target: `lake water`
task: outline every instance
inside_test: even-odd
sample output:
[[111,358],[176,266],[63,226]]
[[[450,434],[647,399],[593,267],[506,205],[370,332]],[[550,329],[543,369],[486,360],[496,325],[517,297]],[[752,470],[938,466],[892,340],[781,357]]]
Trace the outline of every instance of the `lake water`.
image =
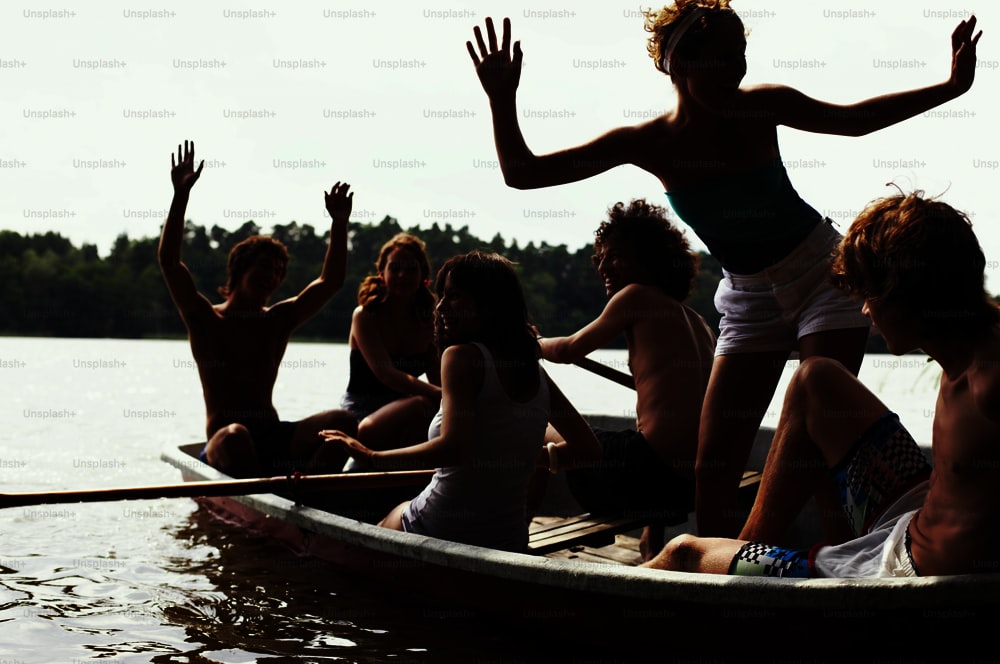
[[[246,662],[261,661],[446,662],[537,662],[553,660],[514,635],[460,612],[426,608],[417,598],[379,597],[358,582],[295,556],[273,543],[211,520],[186,498],[0,509],[0,662]],[[178,472],[158,459],[162,448],[203,439],[203,407],[197,374],[186,341],[0,338],[0,485],[3,491],[46,491],[180,482]],[[292,343],[275,387],[275,402],[283,419],[296,419],[337,405],[347,380],[347,345]],[[918,356],[875,356],[867,357],[860,377],[900,414],[918,440],[929,441],[939,369]],[[547,365],[549,372],[583,413],[634,413],[634,392],[573,366]],[[625,371],[625,351],[603,351],[594,358]],[[781,395],[795,363],[790,363],[764,424],[776,423]]]

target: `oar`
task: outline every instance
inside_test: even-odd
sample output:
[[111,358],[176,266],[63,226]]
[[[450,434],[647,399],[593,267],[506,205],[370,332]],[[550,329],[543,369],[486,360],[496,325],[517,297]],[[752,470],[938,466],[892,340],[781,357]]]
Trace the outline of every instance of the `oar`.
[[634,380],[632,376],[586,357],[574,362],[575,365],[612,381],[618,384],[634,390],[635,386]]
[[414,470],[410,471],[372,472],[293,476],[277,476],[269,478],[194,482],[153,486],[46,492],[0,493],[0,508],[16,507],[29,505],[145,499],[244,495],[282,491],[303,492],[376,488],[425,484],[433,474],[434,470]]

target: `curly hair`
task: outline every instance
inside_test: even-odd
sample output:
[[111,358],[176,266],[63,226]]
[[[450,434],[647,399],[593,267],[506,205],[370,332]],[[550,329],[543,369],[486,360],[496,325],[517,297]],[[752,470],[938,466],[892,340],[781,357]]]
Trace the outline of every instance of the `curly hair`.
[[921,191],[877,199],[870,203],[853,222],[838,248],[832,268],[832,283],[853,295],[898,306],[918,320],[921,334],[929,338],[951,338],[975,336],[1000,321],[1000,311],[985,291],[985,257],[968,216],[944,202],[925,197]]
[[668,43],[675,28],[688,16],[699,8],[707,10],[685,33],[675,47],[673,53],[684,59],[693,57],[711,36],[713,30],[718,26],[730,22],[736,23],[743,29],[743,22],[730,6],[729,0],[676,0],[673,4],[665,6],[658,10],[651,9],[644,11],[644,29],[652,35],[647,40],[647,51],[654,62],[656,68],[663,73],[668,73],[667,68],[670,64],[664,62]]
[[430,318],[436,299],[429,287],[430,281],[430,263],[423,240],[411,233],[399,232],[383,244],[375,264],[378,274],[367,276],[360,285],[358,292],[358,303],[363,307],[371,307],[383,303],[387,295],[386,287],[381,275],[387,264],[389,256],[397,247],[407,250],[417,262],[420,269],[422,284],[416,295],[415,304],[416,314],[420,317]]
[[255,235],[245,239],[233,246],[228,255],[227,268],[227,283],[217,289],[223,297],[227,297],[232,293],[235,286],[249,269],[261,258],[268,258],[276,262],[280,269],[280,280],[284,279],[286,275],[289,256],[286,246],[280,241],[270,236],[262,235]]
[[602,221],[595,233],[593,262],[596,266],[606,245],[612,241],[629,247],[643,275],[644,282],[659,288],[679,301],[685,300],[689,295],[698,271],[698,255],[691,251],[690,245],[683,232],[671,223],[664,208],[640,198],[632,200],[627,207],[621,201],[609,208],[607,220]]
[[[497,253],[474,250],[451,258],[443,264],[436,277],[435,288],[439,297],[443,296],[446,280],[450,275],[453,286],[467,292],[474,300],[480,325],[475,339],[467,340],[481,342],[491,347],[508,366],[513,367],[520,378],[529,382],[536,373],[540,350],[520,280],[511,261]],[[455,341],[444,335],[440,319],[436,316],[435,339],[440,351]]]

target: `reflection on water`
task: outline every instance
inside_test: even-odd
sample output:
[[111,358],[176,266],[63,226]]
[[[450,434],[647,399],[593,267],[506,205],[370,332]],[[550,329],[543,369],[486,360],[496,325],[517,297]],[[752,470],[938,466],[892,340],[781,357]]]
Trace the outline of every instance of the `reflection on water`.
[[163,531],[163,539],[149,544],[165,553],[155,564],[132,558],[128,561],[91,555],[78,557],[25,556],[0,560],[5,569],[0,575],[0,658],[16,654],[16,662],[232,662],[275,661],[440,662],[554,662],[556,654],[543,648],[533,652],[503,629],[474,612],[439,605],[341,574],[319,559],[297,556],[269,538],[246,533],[196,508],[183,522]]
[[215,522],[209,513],[198,510],[176,534],[193,545],[214,547],[214,554],[197,561],[177,561],[186,572],[203,576],[217,591],[189,597],[185,603],[169,607],[164,613],[171,623],[185,626],[189,641],[203,645],[189,652],[214,657],[221,651],[281,657],[304,656],[311,661],[340,660],[374,662],[473,662],[477,661],[552,662],[554,654],[544,648],[535,653],[497,629],[475,612],[437,605],[424,598],[385,588],[371,581],[340,573],[327,563],[314,558],[297,556],[272,540]]
[[[0,509],[0,662],[37,663],[199,662],[308,661],[392,662],[488,662],[617,661],[619,653],[572,652],[566,643],[537,644],[534,632],[453,606],[440,606],[339,573],[314,559],[300,558],[271,541],[214,521],[188,499],[160,500]],[[203,434],[203,406],[195,370],[174,360],[191,358],[186,341],[69,340],[0,338],[0,359],[17,360],[17,367],[0,374],[0,491],[55,490],[179,482],[177,470],[158,460],[163,446],[192,442]],[[325,370],[281,370],[275,394],[279,412],[293,420],[336,404],[346,380],[348,349],[344,344],[291,344],[286,359],[329,359]],[[868,357],[861,374],[903,417],[918,439],[928,440],[938,368],[911,358]],[[572,366],[552,365],[547,368],[582,411],[621,414],[634,410],[634,393]],[[119,360],[117,369],[85,371],[73,366],[77,358]],[[596,357],[620,367],[624,353],[608,351]],[[168,413],[164,417],[134,418],[132,412]],[[788,371],[774,399],[779,404]]]

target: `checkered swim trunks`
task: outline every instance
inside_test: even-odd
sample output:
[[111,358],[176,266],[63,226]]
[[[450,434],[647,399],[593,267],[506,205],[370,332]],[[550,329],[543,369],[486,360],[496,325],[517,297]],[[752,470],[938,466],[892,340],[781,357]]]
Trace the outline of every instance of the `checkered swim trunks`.
[[890,505],[893,500],[930,476],[931,468],[923,453],[910,434],[901,424],[896,413],[888,412],[864,433],[854,448],[837,467],[833,468],[833,479],[846,515],[855,536],[867,533],[875,520]]
[[731,563],[729,571],[729,575],[799,578],[809,578],[808,550],[792,550],[749,541],[741,547]]

